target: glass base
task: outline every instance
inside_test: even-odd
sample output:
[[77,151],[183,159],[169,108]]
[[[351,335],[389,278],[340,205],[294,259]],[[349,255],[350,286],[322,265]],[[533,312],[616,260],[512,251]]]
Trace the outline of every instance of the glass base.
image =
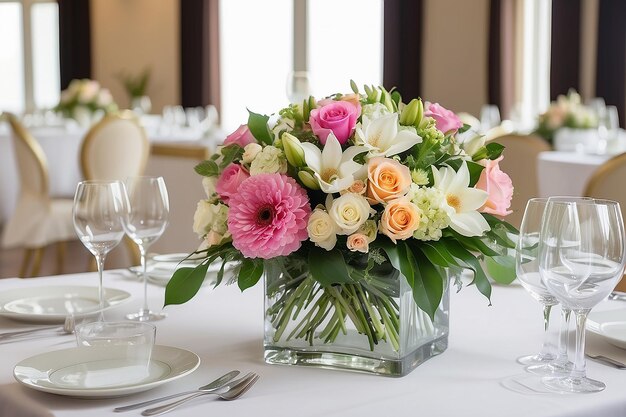
[[151,321],[156,321],[161,320],[167,317],[167,314],[162,312],[154,312],[148,309],[141,309],[140,312],[127,314],[126,317],[129,320],[142,322]]
[[553,391],[564,393],[590,393],[603,391],[607,386],[602,382],[584,377],[580,378],[570,377],[542,377],[542,383]]
[[540,365],[549,364],[557,358],[552,355],[546,355],[537,354],[533,355],[530,355],[517,358],[517,363],[528,366],[533,365]]
[[[323,347],[319,346],[308,348],[292,348],[268,345],[265,346],[265,362],[269,364],[291,365],[308,366],[329,369],[343,370],[367,373],[393,377],[403,377],[425,361],[444,352],[448,344],[448,338],[447,334],[422,345],[411,353],[401,358],[394,358],[379,356],[374,357],[361,354],[333,351],[334,346],[330,345]],[[339,346],[334,348],[339,350]]]
[[526,366],[524,369],[528,372],[538,375],[545,376],[568,376],[573,368],[573,362],[568,362],[562,363],[553,361],[548,363],[533,365]]

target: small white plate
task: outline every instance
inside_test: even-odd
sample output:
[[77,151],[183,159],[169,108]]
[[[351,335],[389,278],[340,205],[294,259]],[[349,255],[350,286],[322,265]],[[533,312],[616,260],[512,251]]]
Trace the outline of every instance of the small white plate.
[[[99,305],[98,288],[85,286],[40,286],[36,287],[28,287],[5,290],[0,292],[0,316],[4,316],[15,320],[42,323],[63,323],[67,315],[71,313],[84,313],[98,309]],[[107,309],[130,299],[130,293],[122,290],[110,288],[104,288],[104,293]]]
[[148,390],[190,374],[200,365],[200,359],[195,353],[175,347],[156,345],[153,350],[148,376],[136,382],[127,382],[127,375],[124,371],[109,369],[116,363],[112,360],[103,360],[101,352],[97,349],[83,348],[76,347],[57,351],[48,352],[25,359],[16,365],[14,369],[14,376],[17,381],[26,386],[36,390],[55,394],[75,397],[98,398],[116,397],[128,395]]
[[626,310],[622,309],[623,310],[616,310],[593,312],[588,316],[586,329],[601,336],[606,339],[606,341],[613,345],[626,350]]
[[[161,261],[162,262],[155,262],[149,265],[147,269],[148,280],[153,283],[163,286],[167,284],[177,269],[184,267],[189,267],[194,268],[199,265],[190,261],[186,261],[181,263],[177,263]],[[222,264],[217,261],[210,265],[207,271],[207,278],[209,274],[217,274]],[[141,266],[133,266],[128,269],[138,275],[142,272]],[[227,263],[225,267],[225,271],[232,269],[234,265],[233,263]],[[206,282],[211,280],[204,280]]]

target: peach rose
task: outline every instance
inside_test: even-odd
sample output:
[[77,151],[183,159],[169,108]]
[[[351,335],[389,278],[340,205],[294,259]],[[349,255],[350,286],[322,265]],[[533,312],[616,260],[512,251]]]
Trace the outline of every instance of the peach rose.
[[368,165],[368,182],[367,195],[370,201],[384,203],[398,198],[404,196],[408,193],[411,183],[411,174],[409,168],[392,159],[381,157],[376,157],[369,160]]
[[513,194],[513,186],[511,178],[499,168],[499,162],[504,158],[501,156],[494,160],[484,160],[479,163],[485,166],[475,187],[488,192],[488,198],[486,202],[479,211],[503,217],[513,212],[509,210]]
[[368,238],[365,234],[355,233],[347,237],[347,248],[351,251],[356,251],[364,253],[367,253],[369,249],[369,245]]
[[407,198],[403,197],[392,201],[387,204],[381,218],[379,226],[379,231],[389,237],[395,244],[397,240],[405,240],[413,236],[413,234],[419,226],[420,222],[420,212],[418,207]]
[[355,180],[350,187],[347,188],[347,189],[340,192],[342,194],[348,192],[357,194],[362,195],[364,195],[366,191],[366,185],[364,181],[362,180]]

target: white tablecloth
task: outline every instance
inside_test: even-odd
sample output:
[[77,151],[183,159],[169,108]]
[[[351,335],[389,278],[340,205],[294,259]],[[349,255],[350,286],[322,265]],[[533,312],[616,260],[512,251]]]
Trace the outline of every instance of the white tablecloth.
[[561,196],[581,196],[588,181],[595,170],[613,156],[609,155],[598,155],[569,152],[565,152],[549,151],[540,153],[537,162],[537,174],[540,197]]
[[[202,360],[200,368],[187,377],[147,392],[121,398],[93,400],[75,399],[38,392],[20,386],[11,377],[14,364],[26,358],[46,351],[70,347],[74,344],[70,335],[2,345],[0,367],[0,402],[5,409],[12,408],[11,417],[50,415],[92,417],[111,415],[114,407],[197,387],[232,369],[257,372],[262,376],[257,385],[242,398],[234,402],[200,399],[170,414],[174,416],[302,416],[340,417],[387,416],[499,416],[539,417],[544,416],[609,417],[626,415],[625,372],[588,361],[588,374],[607,383],[606,391],[592,395],[522,394],[505,388],[500,384],[509,377],[523,374],[522,367],[514,361],[519,356],[535,352],[539,347],[542,330],[540,306],[519,286],[494,288],[491,308],[475,288],[464,288],[460,293],[452,295],[450,341],[447,351],[421,365],[406,377],[397,379],[354,373],[308,368],[265,365],[262,358],[263,309],[262,290],[259,285],[241,294],[236,286],[213,288],[204,286],[195,299],[184,305],[167,307],[168,318],[157,323],[157,343],[188,349],[198,354]],[[10,288],[55,284],[96,284],[96,274],[79,274],[50,278],[0,280],[0,291]],[[105,285],[130,291],[134,297],[132,302],[116,308],[108,317],[114,319],[140,306],[141,285],[111,272],[105,277]],[[163,288],[150,286],[149,291],[152,307],[158,307],[163,298]],[[626,303],[606,300],[598,309],[626,308]],[[20,327],[16,323],[0,317],[0,331]],[[124,414],[138,417],[141,409]]]

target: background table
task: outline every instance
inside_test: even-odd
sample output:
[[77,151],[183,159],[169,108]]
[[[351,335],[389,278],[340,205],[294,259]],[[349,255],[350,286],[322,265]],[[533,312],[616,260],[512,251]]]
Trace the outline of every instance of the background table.
[[540,153],[538,157],[537,166],[537,171],[538,185],[540,197],[561,196],[582,196],[587,182],[598,167],[612,157],[612,155],[598,155],[569,152],[565,152],[549,151]]
[[[74,341],[69,335],[1,345],[0,378],[0,414],[14,417],[47,415],[66,416],[109,416],[114,407],[198,387],[232,369],[258,372],[262,378],[245,396],[233,403],[206,398],[197,400],[169,415],[175,416],[221,415],[234,416],[349,416],[516,416],[604,416],[623,416],[626,409],[624,391],[626,372],[588,361],[588,374],[607,383],[606,391],[592,395],[522,394],[503,388],[502,382],[512,376],[523,374],[522,367],[514,361],[519,356],[535,352],[539,347],[542,330],[541,307],[520,286],[494,287],[491,306],[473,287],[452,295],[450,341],[447,351],[421,365],[406,377],[397,379],[355,373],[298,367],[265,365],[263,361],[263,299],[261,285],[241,293],[237,286],[221,287],[214,290],[209,286],[203,287],[197,297],[187,304],[167,307],[168,318],[157,323],[157,343],[191,350],[201,356],[202,364],[193,374],[150,391],[122,398],[93,400],[75,399],[38,392],[19,385],[12,377],[13,365],[22,359],[47,351],[71,347]],[[95,273],[23,280],[13,279],[0,280],[0,291],[11,288],[53,284],[96,285]],[[115,272],[107,272],[105,285],[130,291],[134,299],[108,314],[109,319],[118,318],[140,306],[141,285]],[[157,307],[163,300],[163,288],[150,286],[151,307]],[[0,330],[16,329],[22,325],[0,317]],[[606,301],[599,308],[606,309],[626,308],[624,302]],[[119,415],[139,416],[141,409]],[[11,407],[11,414],[2,412]]]

